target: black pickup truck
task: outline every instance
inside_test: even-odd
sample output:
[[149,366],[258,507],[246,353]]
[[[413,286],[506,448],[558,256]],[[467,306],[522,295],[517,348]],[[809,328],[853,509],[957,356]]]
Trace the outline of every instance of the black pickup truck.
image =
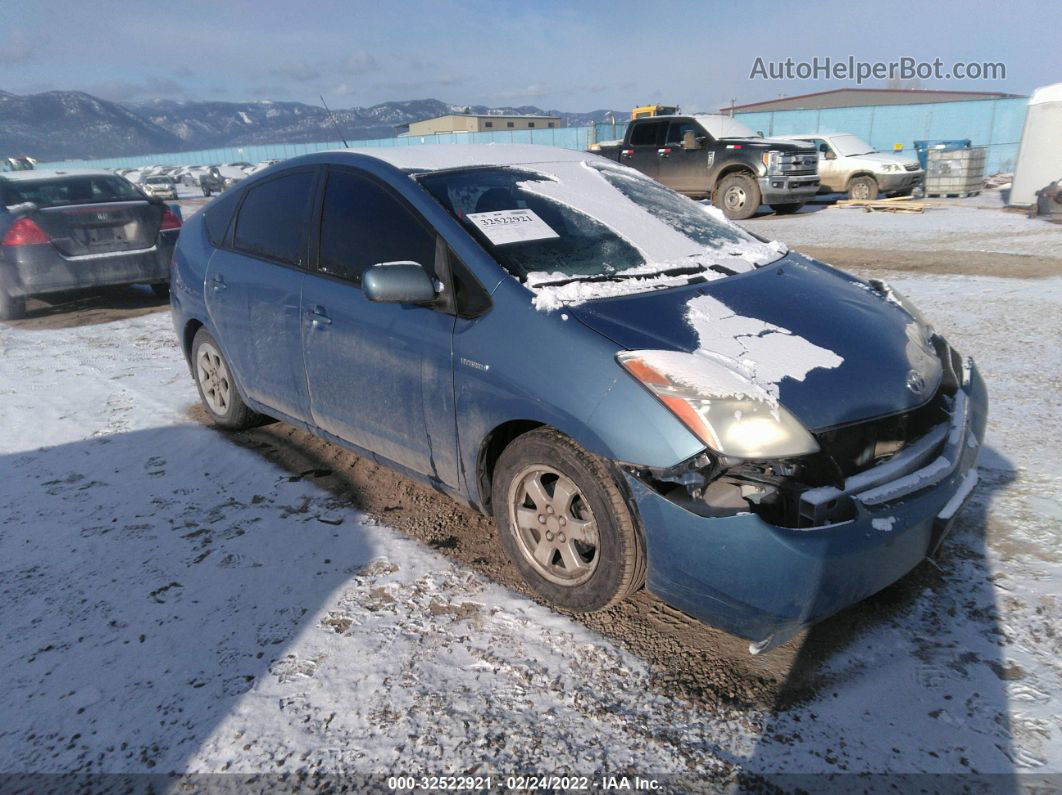
[[717,115],[674,115],[631,120],[622,142],[608,142],[595,145],[590,151],[641,171],[676,191],[694,198],[710,198],[731,220],[750,218],[763,202],[779,213],[793,213],[817,193],[819,186],[817,151],[811,145],[763,138],[734,118]]

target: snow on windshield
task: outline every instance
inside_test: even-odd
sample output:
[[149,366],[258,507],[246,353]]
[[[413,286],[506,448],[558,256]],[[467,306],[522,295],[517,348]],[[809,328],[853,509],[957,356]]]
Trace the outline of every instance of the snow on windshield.
[[751,270],[774,261],[787,252],[785,245],[776,242],[762,243],[726,219],[720,210],[687,200],[634,170],[613,164],[583,162],[556,164],[551,179],[522,182],[520,188],[593,218],[632,244],[645,262],[613,272],[607,281],[574,281],[562,272],[536,271],[528,273],[524,283],[535,293],[534,306],[545,311],[594,299],[684,285],[694,276],[715,279]]
[[857,136],[850,134],[834,136],[830,138],[831,143],[841,156],[856,156],[875,152],[874,148],[861,139]]
[[787,377],[801,382],[814,369],[839,367],[844,359],[831,350],[818,346],[786,329],[759,319],[739,315],[716,298],[706,295],[694,297],[687,303],[686,320],[698,334],[698,349],[691,354],[664,350],[639,351],[639,357],[652,367],[703,394],[717,397],[758,400],[773,406],[778,403],[780,382]]

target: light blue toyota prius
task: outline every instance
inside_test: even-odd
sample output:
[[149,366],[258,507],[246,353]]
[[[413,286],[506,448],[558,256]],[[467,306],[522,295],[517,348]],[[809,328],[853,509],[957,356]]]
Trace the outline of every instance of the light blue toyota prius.
[[546,147],[439,145],[325,152],[284,161],[247,178],[187,221],[176,248],[171,288],[174,324],[207,413],[222,428],[243,429],[269,417],[288,422],[414,477],[494,517],[497,539],[532,590],[561,609],[603,610],[644,586],[666,603],[749,640],[753,652],[767,649],[895,581],[936,550],[974,486],[987,415],[986,389],[975,365],[952,349],[909,302],[882,282],[861,280],[735,227],[716,210],[680,196],[631,169],[589,154]]

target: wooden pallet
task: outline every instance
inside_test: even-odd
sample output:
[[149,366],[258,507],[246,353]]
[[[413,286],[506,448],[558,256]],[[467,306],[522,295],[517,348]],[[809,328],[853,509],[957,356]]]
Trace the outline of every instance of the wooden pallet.
[[910,195],[889,198],[870,200],[859,200],[847,199],[838,201],[832,206],[839,208],[859,208],[866,212],[923,213],[926,207],[923,202],[914,201]]

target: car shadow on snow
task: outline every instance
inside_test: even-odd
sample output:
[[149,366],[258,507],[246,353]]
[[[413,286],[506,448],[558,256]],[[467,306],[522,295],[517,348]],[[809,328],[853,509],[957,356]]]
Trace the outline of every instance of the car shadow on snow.
[[[980,483],[936,555],[893,585],[816,626],[787,645],[800,644],[787,680],[778,690],[770,723],[766,726],[754,753],[742,763],[744,769],[787,791],[843,786],[930,791],[1018,791],[1018,754],[1012,741],[1007,682],[1022,677],[1022,670],[1004,657],[1005,632],[998,607],[997,577],[987,556],[988,510],[995,496],[1016,479],[1013,465],[990,448],[982,459]],[[799,760],[799,768],[836,776],[787,774]],[[877,780],[864,774],[889,774]]]
[[6,323],[20,328],[40,330],[70,328],[102,324],[169,310],[169,297],[157,297],[147,285],[135,285],[127,287],[108,287],[44,295],[30,298],[27,302],[26,317]]
[[375,552],[355,514],[297,478],[263,468],[259,459],[209,429],[188,425],[137,431],[0,457],[0,624],[4,629],[0,667],[6,674],[0,698],[0,771],[69,772],[180,772],[241,699],[262,677],[298,676],[300,662],[285,651],[291,641],[308,627],[341,585],[365,570]]

